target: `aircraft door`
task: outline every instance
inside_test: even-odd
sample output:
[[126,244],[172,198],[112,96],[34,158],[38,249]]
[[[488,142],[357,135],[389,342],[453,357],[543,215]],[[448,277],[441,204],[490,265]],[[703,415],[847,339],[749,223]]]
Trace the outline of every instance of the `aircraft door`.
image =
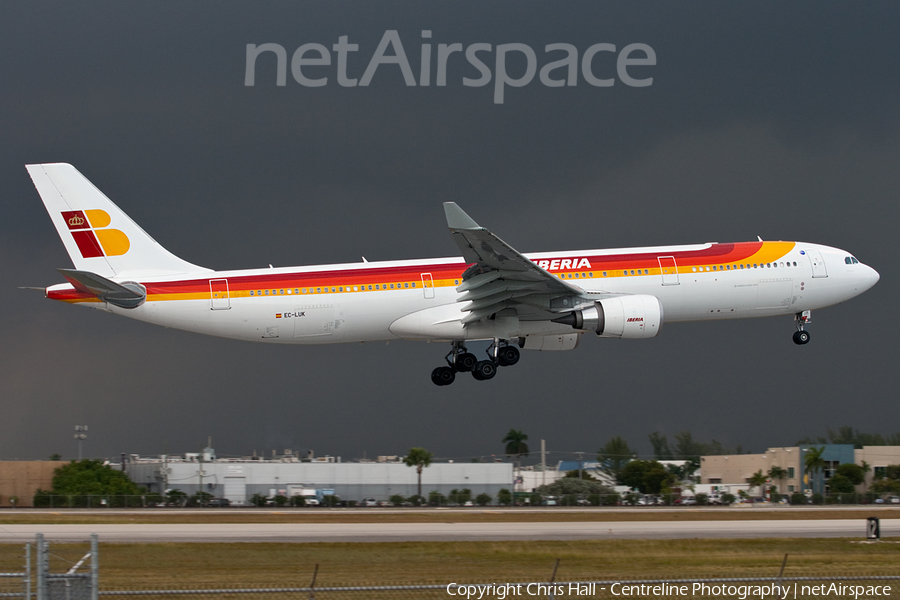
[[335,328],[334,309],[333,305],[314,305],[297,307],[292,313],[285,313],[283,317],[293,319],[293,338],[327,336],[333,334]]
[[427,299],[431,299],[435,297],[434,286],[433,278],[431,273],[422,273],[421,276],[423,287],[424,297]]
[[662,279],[662,285],[679,285],[677,266],[674,256],[659,256],[658,260],[660,267],[660,271]]
[[828,277],[826,266],[821,254],[818,250],[807,250],[806,252],[809,257],[812,268],[812,278],[823,278]]
[[214,279],[209,281],[211,298],[211,310],[226,310],[231,308],[227,279]]

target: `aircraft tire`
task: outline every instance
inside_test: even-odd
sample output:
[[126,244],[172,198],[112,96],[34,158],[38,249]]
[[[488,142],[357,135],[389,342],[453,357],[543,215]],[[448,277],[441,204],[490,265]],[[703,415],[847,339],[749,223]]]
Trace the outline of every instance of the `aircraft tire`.
[[451,385],[455,379],[455,374],[453,370],[448,367],[438,367],[432,371],[432,382],[439,386]]
[[462,372],[468,372],[472,371],[475,367],[478,361],[475,355],[471,353],[463,353],[458,356],[456,364],[458,370]]
[[518,349],[512,346],[506,346],[501,348],[500,349],[498,355],[499,364],[502,366],[510,366],[514,365],[519,361],[520,353]]
[[810,333],[804,330],[802,331],[798,331],[794,333],[793,338],[794,343],[798,345],[803,345],[807,344],[810,340]]
[[492,378],[496,375],[497,369],[496,365],[491,361],[479,361],[473,371],[473,376],[479,380],[488,380]]

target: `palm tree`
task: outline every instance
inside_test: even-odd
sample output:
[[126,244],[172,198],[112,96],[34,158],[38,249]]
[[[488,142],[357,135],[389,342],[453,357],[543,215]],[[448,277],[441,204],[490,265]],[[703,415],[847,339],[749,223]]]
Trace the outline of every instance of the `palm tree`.
[[767,476],[763,472],[761,468],[757,472],[752,475],[747,480],[751,487],[755,487],[759,488],[760,496],[765,496],[764,486],[767,480]]
[[864,487],[864,494],[867,490],[867,486],[865,482],[865,477],[867,473],[871,471],[871,467],[866,461],[862,461],[861,466],[863,470],[864,479],[863,483]]
[[767,473],[769,477],[774,480],[779,481],[778,489],[779,493],[783,493],[782,488],[781,482],[786,478],[787,474],[787,470],[778,466],[772,466]]
[[409,467],[416,467],[418,482],[417,494],[420,498],[422,495],[421,481],[423,469],[431,464],[433,454],[420,447],[415,447],[410,449],[404,460],[404,464]]
[[806,473],[811,476],[811,479],[815,479],[816,473],[825,467],[825,461],[822,457],[825,450],[825,446],[818,448],[812,447],[807,450],[804,459],[804,465]]
[[506,455],[515,456],[518,461],[523,456],[528,456],[529,452],[528,445],[524,442],[528,439],[528,435],[524,433],[520,430],[511,429],[501,441],[506,444],[505,451]]

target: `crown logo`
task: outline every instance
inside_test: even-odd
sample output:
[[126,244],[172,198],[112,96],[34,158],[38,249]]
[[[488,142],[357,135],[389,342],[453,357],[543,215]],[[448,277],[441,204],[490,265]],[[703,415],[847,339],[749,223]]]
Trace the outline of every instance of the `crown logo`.
[[68,224],[70,227],[81,226],[85,224],[85,218],[75,215],[68,220]]

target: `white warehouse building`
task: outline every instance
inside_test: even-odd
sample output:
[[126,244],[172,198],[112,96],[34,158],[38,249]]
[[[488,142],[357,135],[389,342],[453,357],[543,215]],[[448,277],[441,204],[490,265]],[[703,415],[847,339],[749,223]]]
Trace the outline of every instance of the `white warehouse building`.
[[[361,500],[366,497],[385,501],[396,494],[408,497],[417,493],[417,470],[400,462],[337,462],[321,459],[305,462],[294,460],[216,460],[213,454],[201,462],[196,454],[183,458],[146,458],[132,457],[125,467],[131,480],[153,492],[163,493],[174,488],[191,495],[201,490],[219,498],[226,498],[235,506],[247,505],[254,494],[272,497],[276,495],[293,496],[310,489],[332,490],[343,500]],[[427,496],[432,490],[447,495],[454,489],[470,489],[474,495],[486,493],[495,498],[500,489],[513,489],[513,465],[509,463],[433,463],[422,472],[422,495]]]

